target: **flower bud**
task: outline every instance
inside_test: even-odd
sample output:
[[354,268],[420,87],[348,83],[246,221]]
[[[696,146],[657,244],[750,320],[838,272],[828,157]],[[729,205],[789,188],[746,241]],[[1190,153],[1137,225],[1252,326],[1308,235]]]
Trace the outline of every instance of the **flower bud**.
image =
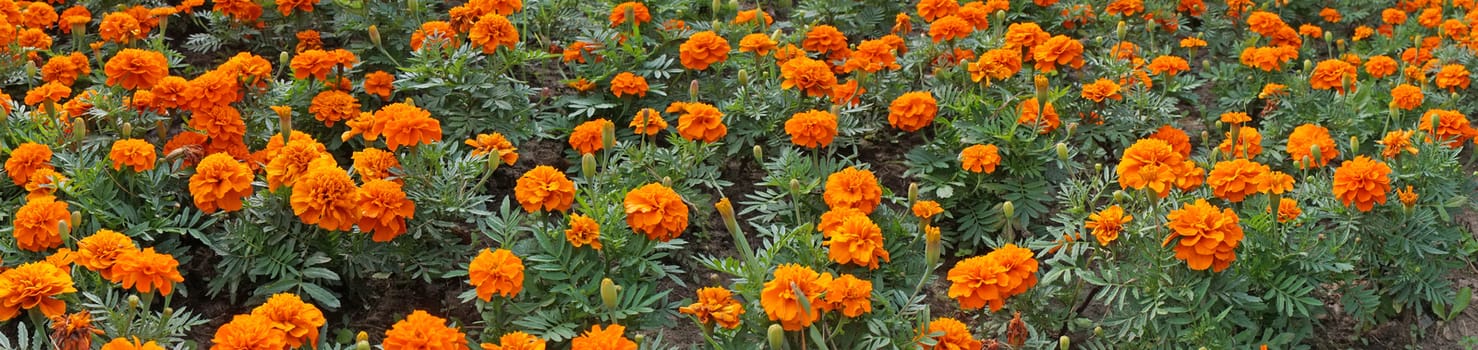
[[615,125],[612,123],[604,123],[601,130],[602,140],[602,144],[604,149],[610,150],[614,149],[616,141],[615,132]]
[[1322,151],[1319,145],[1312,145],[1310,148],[1311,158],[1310,162],[1316,162],[1323,159],[1322,155]]
[[752,149],[753,156],[756,161],[762,164],[764,160],[763,153],[763,149],[760,145],[756,144]]
[[1313,64],[1311,60],[1307,59],[1303,61],[1303,71],[1306,72],[1310,72],[1312,69]]
[[407,0],[407,7],[411,9],[413,11],[417,11],[417,13],[420,9],[420,4],[418,0]]
[[[581,165],[582,175],[585,179],[590,180],[594,178],[596,171],[596,161],[594,155],[591,153],[587,153],[582,155]],[[490,161],[495,164],[497,163],[498,157],[489,157]]]
[[1130,199],[1127,193],[1122,190],[1115,190],[1112,195],[1115,203],[1123,203]]
[[1352,135],[1349,139],[1350,147],[1350,154],[1359,154],[1359,149],[1360,145],[1357,137]]
[[911,182],[908,188],[907,194],[908,196],[908,203],[912,204],[918,202],[919,186],[917,182]]
[[37,72],[37,67],[34,61],[26,61],[25,68],[24,66],[25,77],[28,78],[35,76]]
[[279,53],[279,67],[290,67],[291,59],[290,55],[287,51],[283,51]]
[[726,226],[732,231],[737,230],[738,228],[737,220],[733,206],[729,198],[725,197],[718,201],[715,205],[716,210],[718,211]]
[[689,89],[690,99],[693,103],[698,101],[699,85],[699,80],[693,79],[690,83]]
[[1325,30],[1323,40],[1327,43],[1331,42],[1333,39],[1332,35],[1332,31],[1326,31]]
[[359,342],[367,342],[369,338],[368,334],[364,331],[361,331],[357,333],[356,337],[356,341]]
[[1058,157],[1060,161],[1066,162],[1066,161],[1070,160],[1070,156],[1068,147],[1064,142],[1060,142],[1056,144],[1056,152]]
[[1335,41],[1337,50],[1341,52],[1345,51],[1346,49],[1346,44],[1347,46],[1345,39],[1339,39]]
[[783,328],[778,324],[771,324],[768,329],[767,334],[771,349],[778,350],[785,349],[784,332]]
[[135,294],[136,295],[131,295],[127,298],[127,302],[129,306],[131,309],[136,308],[138,308],[140,303],[140,298]]
[[669,176],[664,176],[661,182],[664,185],[662,186],[671,187],[672,180]]
[[777,41],[778,42],[780,41],[780,37],[783,32],[779,29],[777,29],[770,35],[770,39],[773,41]]
[[368,34],[371,41],[376,47],[381,47],[382,43],[381,38],[377,25],[370,25],[368,29]]
[[58,234],[62,237],[69,237],[72,225],[69,221],[63,220],[57,223],[58,229]]
[[489,155],[486,160],[488,164],[488,172],[491,173],[497,170],[500,166],[501,161],[500,157],[493,155]]
[[1004,215],[1008,220],[1014,216],[1014,205],[1011,201],[1007,201],[1002,204],[1002,210]]
[[740,69],[737,74],[737,78],[740,85],[748,85],[749,79],[749,75],[746,69]]
[[1101,163],[1095,163],[1094,166],[1095,172],[1102,172],[1104,167],[1105,166]]
[[284,145],[291,140],[291,135],[293,130],[291,114],[291,109],[283,108],[285,109],[276,109],[279,119],[279,127],[282,133],[282,139]]
[[131,138],[132,130],[133,132],[131,122],[125,122],[122,126],[120,132],[123,139]]
[[639,346],[644,343],[646,337],[642,334],[638,334],[633,337],[634,342]]
[[172,317],[174,310],[172,307],[164,307],[162,311],[162,317],[166,319]]
[[1066,129],[1066,137],[1071,137],[1079,125],[1077,122],[1072,122],[1067,124]]
[[926,258],[927,266],[932,267],[938,263],[942,250],[942,242],[940,229],[936,227],[926,225],[924,228],[924,232],[926,245]]
[[618,301],[618,286],[609,278],[605,278],[601,281],[600,292],[603,304],[608,309],[615,309]]
[[1038,99],[1038,103],[1045,104],[1047,101],[1047,91],[1049,87],[1049,82],[1046,76],[1041,74],[1036,74],[1033,79],[1037,97]]
[[1060,337],[1059,342],[1059,350],[1069,350],[1071,347],[1071,338],[1065,335]]
[[1126,31],[1126,21],[1120,20],[1117,24],[1116,30],[1115,31],[1116,39],[1120,41],[1124,39]]
[[789,183],[789,187],[792,194],[793,195],[797,196],[801,194],[801,185],[798,179],[792,179]]
[[82,118],[78,117],[73,119],[73,132],[77,142],[82,142],[87,135],[88,131],[86,122]]
[[1093,329],[1093,333],[1095,337],[1102,337],[1104,333],[1104,329],[1100,326],[1098,326]]

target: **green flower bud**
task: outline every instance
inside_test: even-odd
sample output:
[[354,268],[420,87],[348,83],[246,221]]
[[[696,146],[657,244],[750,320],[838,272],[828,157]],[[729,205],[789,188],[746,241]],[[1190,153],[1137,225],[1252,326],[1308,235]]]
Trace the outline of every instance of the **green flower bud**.
[[763,153],[763,148],[758,144],[752,147],[752,151],[754,159],[758,162],[762,164],[764,160]]
[[[582,175],[585,179],[589,180],[593,179],[596,173],[596,161],[594,155],[590,153],[582,155],[581,167],[582,171]],[[489,157],[492,163],[496,164],[497,157]]]
[[368,29],[368,34],[371,41],[376,47],[381,47],[382,43],[381,38],[377,25],[370,25]]
[[1060,161],[1066,162],[1066,161],[1070,160],[1070,156],[1068,147],[1064,142],[1060,142],[1056,144],[1056,152],[1058,157]]
[[785,349],[784,330],[779,324],[771,324],[768,329],[767,334],[771,349],[776,350],[780,350]]
[[603,304],[608,309],[615,309],[618,301],[618,286],[609,278],[605,278],[601,281],[600,292]]
[[917,182],[911,182],[908,188],[907,194],[908,196],[908,201],[910,204],[917,203],[919,194],[919,186]]
[[1008,219],[1014,217],[1014,205],[1011,201],[1007,201],[1002,204],[1002,209],[1004,216]]
[[1059,342],[1059,350],[1069,350],[1071,347],[1071,338],[1065,335],[1060,337]]

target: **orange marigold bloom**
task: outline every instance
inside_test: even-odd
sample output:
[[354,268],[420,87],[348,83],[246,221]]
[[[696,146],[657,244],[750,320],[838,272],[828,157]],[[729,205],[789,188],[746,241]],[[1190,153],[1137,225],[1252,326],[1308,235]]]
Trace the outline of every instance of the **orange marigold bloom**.
[[967,147],[961,152],[960,157],[963,169],[975,173],[993,173],[1000,162],[1001,158],[998,152],[998,147],[992,144],[985,145],[974,145]]
[[1122,96],[1120,93],[1121,85],[1107,79],[1100,78],[1092,83],[1083,85],[1081,94],[1083,98],[1093,101],[1096,103],[1100,103],[1107,99],[1122,100]]
[[891,102],[889,108],[889,123],[894,127],[909,132],[913,132],[928,126],[936,117],[938,109],[937,102],[930,91],[916,91],[903,94]]
[[[1339,155],[1339,151],[1327,128],[1314,124],[1304,124],[1295,128],[1288,137],[1286,149],[1290,157],[1298,167],[1304,168],[1306,159],[1313,167],[1323,167]],[[1314,157],[1313,147],[1319,147],[1319,157]]]
[[308,13],[313,13],[314,5],[318,2],[314,0],[274,0],[278,10],[284,17],[291,15],[295,10]]
[[294,140],[275,151],[276,155],[266,163],[267,182],[271,191],[275,191],[282,186],[292,186],[305,174],[318,166],[338,166],[331,154],[327,153],[323,145],[311,139],[304,139]]
[[1419,197],[1417,193],[1414,190],[1413,186],[1408,185],[1402,190],[1397,190],[1398,199],[1406,208],[1410,208],[1414,206],[1417,201]]
[[636,134],[652,136],[667,128],[668,124],[655,109],[648,108],[640,109],[630,122],[629,127],[633,128]]
[[929,219],[936,215],[943,213],[943,209],[937,201],[927,200],[923,200],[915,203],[911,206],[911,210],[914,215],[922,219]]
[[1249,47],[1243,50],[1239,57],[1239,62],[1250,67],[1257,68],[1269,72],[1280,69],[1284,63],[1290,61],[1298,56],[1298,51],[1295,47],[1287,46],[1271,46],[1269,47]]
[[1032,51],[1036,69],[1044,71],[1055,71],[1058,65],[1066,65],[1075,68],[1081,68],[1084,62],[1082,57],[1084,48],[1081,42],[1063,35],[1057,35],[1034,47]]
[[649,10],[643,3],[637,2],[625,2],[613,7],[608,18],[611,23],[611,27],[616,27],[626,22],[626,13],[631,12],[636,23],[646,23],[652,20]]
[[164,350],[164,348],[160,346],[154,341],[142,342],[136,336],[131,340],[125,338],[119,337],[103,345],[101,350]]
[[66,85],[56,81],[52,81],[33,88],[27,92],[24,102],[28,105],[39,106],[44,102],[48,102],[57,103],[71,95],[72,90]]
[[1102,245],[1106,246],[1110,243],[1118,238],[1120,233],[1124,230],[1124,225],[1129,222],[1132,221],[1133,217],[1125,214],[1123,208],[1118,205],[1113,205],[1101,211],[1091,214],[1088,221],[1085,226],[1097,240]]
[[955,15],[949,15],[938,19],[930,23],[930,27],[929,34],[933,42],[937,43],[943,41],[959,39],[969,36],[975,29],[971,23]]
[[506,16],[519,12],[523,9],[523,4],[521,0],[475,0],[467,3],[480,11],[485,12],[495,13]]
[[1116,14],[1127,17],[1137,13],[1145,11],[1143,0],[1115,0],[1105,7],[1105,12],[1111,14]]
[[[31,142],[26,142],[12,150],[10,157],[6,161],[4,167],[6,172],[17,186],[26,184],[33,173],[41,169],[52,169],[51,160],[53,153],[47,145]],[[0,102],[0,104],[9,104],[8,100]]]
[[688,208],[679,195],[670,188],[657,183],[651,183],[628,192],[625,197],[623,203],[627,223],[634,231],[644,234],[651,240],[668,241],[679,236],[688,226]]
[[[295,47],[294,53],[300,53],[307,50],[323,50],[323,45],[321,33],[315,30],[302,30],[295,34],[298,41],[298,43]],[[413,42],[417,42],[416,41],[413,34]],[[423,23],[423,28],[427,25]]]
[[895,17],[895,22],[891,30],[891,34],[898,35],[905,35],[913,31],[913,29],[911,16],[904,12],[899,12]]
[[612,324],[604,329],[599,325],[593,325],[591,329],[580,336],[571,340],[571,350],[634,350],[638,349],[638,344],[624,337],[625,327],[618,324]]
[[1033,50],[1037,46],[1048,41],[1052,36],[1040,28],[1040,26],[1032,22],[1026,23],[1014,23],[1009,26],[1005,35],[1005,48],[1017,49],[1022,48]]
[[741,321],[740,317],[745,313],[745,308],[733,295],[730,290],[720,287],[707,287],[697,290],[697,301],[678,310],[682,313],[691,315],[703,324],[715,324],[728,329],[736,329]]
[[918,14],[926,21],[931,22],[939,18],[955,14],[958,10],[960,6],[956,0],[921,0],[916,6]]
[[821,279],[821,284],[825,284],[826,290],[820,301],[825,311],[841,310],[842,315],[851,318],[856,318],[865,313],[870,313],[872,309],[871,300],[871,295],[873,288],[871,281],[860,279],[850,274],[844,274],[832,280],[829,275],[824,275]]
[[1235,150],[1232,144],[1233,140],[1231,132],[1224,133],[1225,137],[1219,145],[1217,149],[1223,154],[1228,154],[1237,158],[1251,158],[1260,155],[1263,149],[1261,145],[1262,139],[1260,132],[1256,129],[1251,127],[1241,126],[1238,130],[1235,141]]
[[172,255],[156,253],[152,246],[139,251],[126,251],[117,257],[112,268],[113,275],[111,281],[121,283],[124,289],[133,288],[142,293],[149,293],[156,288],[160,291],[161,295],[170,295],[174,284],[185,281],[177,269],[179,263]]
[[1031,126],[1039,128],[1038,132],[1042,134],[1050,133],[1061,125],[1060,118],[1052,102],[1048,102],[1044,105],[1039,104],[1037,97],[1032,97],[1022,102],[1020,106],[1020,114],[1017,120],[1019,124]]
[[667,113],[683,113],[679,116],[677,128],[680,136],[689,140],[708,142],[713,142],[717,141],[727,134],[727,128],[722,122],[723,113],[713,106],[705,103],[697,102],[675,102],[666,109]]
[[1342,16],[1338,10],[1331,8],[1325,7],[1318,13],[1326,22],[1333,23],[1338,23],[1342,20]]
[[72,85],[80,75],[85,75],[91,72],[90,63],[87,57],[78,52],[74,52],[69,55],[56,55],[47,60],[46,64],[41,67],[42,79],[47,82],[55,81],[68,86]]
[[1226,199],[1231,202],[1242,202],[1246,196],[1257,193],[1267,188],[1270,184],[1264,182],[1271,170],[1268,166],[1241,158],[1228,161],[1223,161],[1215,164],[1207,177],[1206,182],[1213,190],[1215,196]]
[[112,230],[102,229],[92,235],[78,241],[77,245],[78,249],[74,257],[76,263],[88,269],[99,273],[103,278],[112,280],[115,273],[115,262],[122,256],[139,250],[134,241],[127,236]]
[[1421,105],[1424,99],[1424,95],[1420,88],[1412,85],[1403,83],[1397,86],[1390,91],[1392,98],[1390,105],[1405,110],[1412,110]]
[[1162,247],[1176,241],[1175,249],[1177,259],[1186,261],[1192,270],[1205,270],[1210,267],[1215,273],[1225,270],[1236,257],[1234,251],[1244,237],[1238,216],[1230,209],[1219,208],[1208,203],[1203,199],[1197,199],[1194,204],[1186,204],[1179,209],[1170,212],[1167,216],[1169,222],[1165,225],[1173,231],[1162,242]]
[[14,216],[12,234],[16,242],[16,247],[26,251],[39,252],[63,245],[59,230],[59,224],[64,222],[71,226],[71,214],[68,210],[68,203],[56,201],[54,197],[47,196],[29,200],[17,210]]
[[775,50],[778,44],[767,35],[758,33],[745,35],[740,41],[739,46],[739,52],[753,52],[758,55],[767,55],[770,51]]
[[1467,89],[1471,81],[1471,73],[1462,64],[1448,64],[1441,67],[1440,71],[1436,74],[1435,79],[1436,86],[1441,89],[1446,89],[1451,92],[1458,88]]
[[1192,48],[1203,47],[1207,46],[1207,42],[1202,39],[1194,37],[1189,37],[1179,40],[1179,46],[1183,48]]
[[960,7],[955,16],[959,17],[972,25],[974,30],[984,30],[989,28],[990,18],[992,11],[984,2],[978,1],[972,1]]
[[861,170],[851,166],[828,176],[822,197],[829,208],[849,207],[858,209],[864,213],[870,214],[881,202],[882,190],[875,175],[870,170]]
[[[820,298],[826,287],[819,282],[820,275],[809,267],[795,264],[785,264],[776,268],[773,279],[765,283],[761,296],[761,304],[770,320],[779,322],[786,331],[797,331],[809,326],[820,317],[822,303]],[[802,295],[797,295],[798,290]]]
[[483,249],[471,262],[468,268],[469,283],[476,288],[477,296],[484,301],[489,301],[495,293],[507,298],[512,298],[517,296],[523,288],[524,280],[524,266],[522,260],[507,249],[496,249],[498,250]]
[[232,320],[218,328],[212,340],[213,345],[210,350],[258,350],[281,349],[287,348],[287,337],[285,332],[277,327],[273,321],[262,315],[250,314],[235,315]]
[[1395,8],[1387,8],[1382,11],[1381,16],[1383,23],[1391,25],[1398,25],[1404,23],[1407,19],[1408,16],[1406,12]]
[[369,180],[364,183],[357,193],[357,201],[359,209],[359,218],[358,222],[361,232],[373,232],[372,240],[376,242],[389,242],[406,231],[406,221],[414,217],[415,209],[415,203],[408,199],[400,184],[385,180]]
[[648,85],[644,77],[638,76],[630,72],[622,72],[611,79],[611,90],[614,95],[619,98],[625,95],[632,95],[644,97],[648,90]]
[[871,219],[864,215],[854,215],[844,218],[840,225],[826,234],[828,238],[824,243],[828,248],[828,256],[832,261],[842,265],[851,264],[876,269],[880,260],[884,262],[890,261],[890,254],[884,249],[881,229]]
[[712,31],[704,31],[692,35],[687,41],[680,45],[680,61],[684,67],[694,70],[706,70],[712,64],[725,61],[731,48],[727,40]]
[[1124,151],[1124,155],[1116,168],[1121,186],[1127,189],[1143,189],[1147,188],[1155,192],[1162,198],[1167,195],[1170,188],[1177,180],[1176,172],[1186,160],[1165,141],[1154,138],[1145,138],[1137,141]]
[[136,40],[144,38],[148,35],[148,31],[142,28],[138,19],[126,13],[120,12],[112,12],[105,15],[99,24],[99,29],[98,33],[100,38],[107,42],[126,44]]
[[885,68],[895,70],[902,68],[897,63],[897,59],[894,53],[895,49],[893,45],[882,39],[876,40],[865,40],[858,44],[857,48],[847,60],[842,67],[844,72],[851,72],[859,69],[869,72],[876,72]]
[[575,193],[574,184],[561,172],[552,167],[545,165],[540,165],[525,173],[518,179],[515,189],[515,197],[520,204],[527,212],[532,213],[542,209],[548,211],[567,211],[573,202]]
[[613,123],[603,118],[582,123],[573,129],[570,136],[569,143],[579,154],[591,154],[604,148],[602,129],[608,126],[614,127]]
[[64,183],[68,181],[66,177],[50,168],[41,168],[33,173],[24,187],[28,193],[26,197],[28,201],[34,199],[44,197],[54,196],[54,192]]
[[752,22],[761,17],[762,15],[765,26],[773,25],[774,19],[769,13],[762,11],[758,8],[748,10],[738,11],[735,17],[730,23],[733,24],[744,24]]
[[598,222],[587,216],[579,214],[570,215],[570,228],[565,231],[567,241],[574,247],[581,247],[585,245],[589,245],[597,251],[602,249],[602,245],[600,241],[600,227]]
[[110,86],[120,86],[126,89],[150,89],[156,83],[168,75],[168,62],[162,53],[153,51],[134,49],[124,49],[108,60],[104,67],[107,77],[106,84]]
[[1268,83],[1263,86],[1258,95],[1258,98],[1267,99],[1273,98],[1277,96],[1286,96],[1288,93],[1286,85],[1274,83]]
[[1310,86],[1317,90],[1334,90],[1342,94],[1345,92],[1346,86],[1351,89],[1355,89],[1355,83],[1357,71],[1354,65],[1344,61],[1336,59],[1327,59],[1317,64],[1310,76]]
[[784,62],[781,66],[781,72],[783,79],[781,86],[783,90],[795,87],[805,91],[810,97],[827,96],[837,83],[837,78],[829,66],[824,62],[801,56]]
[[1431,109],[1424,113],[1420,120],[1418,129],[1426,133],[1428,142],[1432,142],[1433,137],[1442,142],[1448,147],[1455,148],[1469,140],[1478,137],[1478,129],[1474,129],[1467,118],[1461,112],[1454,110]]
[[66,271],[53,264],[39,261],[24,264],[0,273],[0,320],[9,320],[17,316],[20,310],[38,309],[47,317],[56,317],[65,313],[66,308],[65,301],[56,298],[61,295],[76,292],[71,275]]
[[1358,156],[1353,159],[1345,161],[1340,167],[1335,170],[1333,184],[1333,192],[1347,207],[1353,203],[1359,211],[1370,211],[1375,203],[1385,204],[1391,188],[1389,177],[1391,170],[1385,163],[1362,156]]
[[485,54],[493,54],[499,47],[506,46],[511,49],[518,45],[519,34],[511,22],[504,16],[494,13],[489,13],[479,18],[468,32],[469,41],[482,49]]
[[326,126],[331,127],[339,121],[352,119],[360,113],[360,105],[357,99],[348,93],[340,90],[326,90],[316,95],[311,101],[309,112],[314,114],[315,119],[325,123]]
[[216,153],[205,157],[196,166],[196,172],[190,179],[189,190],[193,197],[196,206],[206,213],[212,213],[221,209],[228,211],[240,210],[242,206],[242,199],[252,193],[251,183],[253,178],[251,169],[246,165],[241,163],[228,154],[224,153]]
[[842,51],[847,49],[848,45],[847,37],[834,26],[822,24],[811,28],[807,31],[805,39],[802,42],[802,48],[808,51],[823,54],[829,53],[835,51]]
[[389,99],[392,93],[395,79],[392,75],[383,71],[376,71],[366,75],[364,79],[363,88],[365,93],[379,96],[383,99]]
[[480,346],[481,350],[545,350],[547,345],[545,341],[527,333],[516,331],[502,335],[499,339],[499,345],[494,345],[483,342]]
[[111,147],[109,157],[113,164],[113,169],[118,170],[125,166],[132,167],[136,173],[152,169],[154,168],[157,157],[154,146],[146,141],[139,139],[125,139],[116,141]]
[[958,301],[962,309],[969,310],[979,309],[988,305],[993,313],[1002,308],[1007,298],[1023,293],[1037,283],[1036,273],[1039,265],[1030,250],[1009,243],[1004,246],[985,255],[966,259],[959,262],[948,272],[948,280],[952,282],[947,294]]
[[306,50],[295,55],[290,62],[290,66],[296,79],[305,79],[311,76],[319,80],[326,80],[327,76],[338,63],[336,56],[324,50]]
[[[354,152],[352,156],[354,172],[359,175],[361,182],[368,182],[374,180],[389,179],[394,175],[390,169],[400,168],[401,164],[394,154],[380,149],[372,148],[367,148],[361,151]],[[396,182],[400,181],[397,177]]]
[[1011,77],[1022,69],[1022,59],[1021,50],[1012,48],[990,49],[980,55],[978,61],[968,64],[967,68],[971,75],[972,81],[979,82],[985,78],[988,84],[990,80],[1003,80]]
[[402,146],[414,146],[418,144],[428,144],[442,140],[441,123],[436,119],[431,117],[430,112],[419,107],[401,103],[394,103],[386,106],[374,113],[375,128],[379,129],[384,134],[388,148],[393,151]]
[[[1284,197],[1280,199],[1276,212],[1278,222],[1285,223],[1296,219],[1302,212],[1297,201],[1291,198]],[[1270,212],[1274,208],[1269,208]]]
[[831,95],[831,102],[836,105],[841,106],[857,106],[860,102],[860,96],[867,92],[866,88],[861,88],[856,79],[851,79],[844,83],[838,84],[833,87]]
[[1183,58],[1174,56],[1165,55],[1154,58],[1147,67],[1148,71],[1153,74],[1159,74],[1163,73],[1172,76],[1189,70],[1189,63]]
[[312,344],[316,347],[319,337],[319,330],[326,322],[324,315],[317,307],[304,301],[296,295],[287,293],[273,294],[264,304],[253,309],[250,314],[264,317],[270,321],[274,328],[284,332],[286,344],[291,348],[297,348],[307,344]]
[[1394,158],[1404,151],[1416,155],[1419,151],[1412,143],[1411,138],[1415,132],[1410,130],[1394,130],[1387,133],[1378,143],[1383,146],[1381,154],[1385,158],[1390,159]]
[[359,189],[345,171],[335,166],[324,165],[312,168],[298,179],[293,186],[290,200],[293,211],[305,224],[316,225],[326,230],[341,231],[350,229],[360,218],[360,209],[357,196]]
[[1250,116],[1243,112],[1227,112],[1220,115],[1219,120],[1223,123],[1234,125],[1239,125],[1251,121]]
[[810,110],[806,112],[796,113],[784,124],[785,130],[791,137],[792,143],[803,147],[812,148],[824,147],[830,144],[837,134],[837,116],[827,111]]
[[920,338],[937,333],[942,335],[932,339],[934,343],[933,345],[919,344],[923,349],[934,350],[982,349],[982,343],[974,338],[965,324],[955,319],[946,317],[941,317],[931,321],[928,325],[928,329],[922,332]]
[[394,324],[391,329],[387,330],[382,344],[383,350],[405,350],[428,349],[455,350],[468,350],[466,335],[456,328],[447,326],[446,319],[431,315],[423,310],[414,310],[410,315]]
[[466,145],[473,147],[471,155],[476,156],[488,154],[498,157],[507,165],[513,165],[519,157],[516,147],[500,133],[495,132],[491,134],[480,134],[471,139],[464,141]]
[[1298,32],[1301,35],[1307,36],[1311,38],[1323,38],[1323,29],[1317,26],[1312,25],[1308,24],[1299,25]]

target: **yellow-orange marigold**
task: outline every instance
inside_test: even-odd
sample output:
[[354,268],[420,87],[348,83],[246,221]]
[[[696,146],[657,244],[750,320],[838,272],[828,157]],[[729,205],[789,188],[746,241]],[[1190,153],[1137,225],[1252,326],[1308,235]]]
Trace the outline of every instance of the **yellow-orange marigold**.
[[10,320],[18,315],[19,311],[37,309],[46,316],[53,317],[64,314],[66,310],[65,301],[57,298],[62,295],[76,292],[71,275],[65,270],[53,264],[42,261],[23,264],[0,273],[0,321]]
[[828,96],[837,83],[837,79],[831,68],[824,62],[801,56],[784,62],[781,66],[781,72],[783,79],[781,85],[782,89],[789,89],[795,87],[806,92],[807,95],[813,97]]
[[312,168],[298,179],[293,186],[290,201],[293,212],[306,224],[315,225],[326,230],[335,231],[348,230],[360,220],[360,210],[358,196],[359,190],[346,171],[335,166],[324,165]]
[[102,229],[92,235],[77,241],[77,251],[74,257],[76,263],[88,269],[99,273],[103,278],[112,280],[114,273],[115,263],[122,255],[138,251],[139,249],[133,240],[127,236],[115,231]]
[[156,83],[168,75],[168,62],[163,54],[155,51],[135,49],[124,49],[107,61],[104,68],[107,76],[106,83],[110,86],[120,86],[126,89],[150,89]]
[[1130,215],[1125,214],[1123,208],[1118,205],[1113,205],[1101,211],[1091,214],[1085,226],[1101,245],[1106,246],[1118,238],[1120,234],[1124,229],[1124,225],[1134,218]]
[[324,315],[316,306],[305,302],[297,295],[286,293],[279,293],[273,295],[263,304],[253,309],[250,314],[264,317],[272,323],[273,327],[284,332],[286,344],[292,348],[297,348],[307,344],[311,344],[316,347],[320,335],[319,330],[326,322]]
[[637,112],[628,126],[634,129],[635,134],[651,136],[669,127],[667,121],[662,118],[657,110],[650,108],[643,108]]
[[779,322],[784,330],[797,331],[809,326],[819,318],[821,313],[821,296],[826,287],[819,282],[820,275],[809,267],[795,264],[785,264],[776,268],[772,279],[764,284],[761,296],[761,304],[770,320]]
[[704,31],[692,35],[687,41],[680,45],[680,61],[683,66],[693,70],[705,70],[712,64],[725,61],[731,48],[727,40],[712,31]]
[[140,172],[152,169],[154,168],[157,157],[154,146],[146,141],[139,139],[125,139],[116,141],[112,146],[110,150],[109,157],[113,164],[113,169],[118,170],[125,166],[133,168],[135,172]]
[[727,128],[723,122],[723,113],[710,104],[698,102],[674,102],[666,109],[668,113],[680,113],[677,128],[680,136],[689,140],[708,142],[716,142],[727,134]]
[[383,350],[413,350],[428,349],[451,350],[468,350],[466,335],[456,328],[447,325],[447,320],[430,314],[423,310],[414,310],[410,315],[394,324],[391,329],[386,331],[382,346]]
[[745,307],[733,295],[730,290],[720,287],[707,287],[697,290],[697,299],[694,303],[679,309],[681,313],[691,315],[703,324],[716,324],[721,327],[729,329],[736,329],[741,321],[740,317],[745,313]]
[[602,245],[600,241],[600,227],[598,222],[587,216],[579,214],[570,215],[570,226],[565,232],[566,239],[573,247],[580,247],[586,245],[590,245],[594,250],[602,250]]
[[786,133],[790,135],[792,143],[803,147],[812,148],[824,147],[830,144],[837,134],[837,116],[827,111],[810,110],[810,111],[794,114],[784,125]]
[[[6,172],[17,186],[26,184],[33,173],[41,169],[52,169],[51,159],[53,155],[52,151],[47,145],[30,142],[26,142],[13,149],[4,166]],[[0,102],[8,105],[9,100]]]
[[1268,166],[1242,158],[1238,158],[1230,161],[1217,162],[1207,176],[1206,182],[1213,190],[1214,195],[1234,203],[1243,201],[1246,196],[1261,192],[1267,189],[1272,184],[1264,182],[1271,170]]
[[524,282],[524,266],[522,260],[507,249],[496,249],[498,250],[483,249],[471,262],[468,269],[469,283],[475,287],[479,298],[485,301],[490,301],[494,293],[507,298],[515,297],[522,291]]
[[367,181],[359,188],[356,199],[360,212],[358,223],[361,232],[373,232],[372,240],[376,242],[389,242],[406,231],[406,221],[414,217],[415,209],[415,203],[408,199],[400,184],[382,179]]
[[464,143],[469,146],[473,147],[471,154],[477,156],[487,154],[497,157],[507,165],[513,165],[519,157],[516,147],[500,133],[495,132],[490,134],[478,134],[472,139],[465,140]]
[[618,324],[612,324],[603,329],[600,325],[593,325],[591,329],[580,336],[571,340],[571,350],[638,350],[638,344],[624,336],[625,327]]
[[16,248],[33,252],[39,252],[58,247],[63,244],[59,224],[65,223],[69,226],[73,224],[67,202],[57,201],[54,197],[46,196],[29,200],[17,210],[12,221],[13,225],[12,234],[15,240]]
[[670,188],[657,183],[651,183],[635,189],[626,194],[623,203],[627,224],[636,232],[646,235],[649,239],[666,242],[679,236],[687,228],[689,221],[688,217],[689,209],[680,196]]
[[511,49],[518,45],[519,34],[511,22],[504,16],[494,13],[488,13],[479,18],[468,32],[468,38],[471,43],[480,48],[486,54],[492,54],[500,47],[506,46]]
[[1169,222],[1165,225],[1173,231],[1162,241],[1162,247],[1175,242],[1176,258],[1187,262],[1189,267],[1194,270],[1205,270],[1210,267],[1215,273],[1225,270],[1236,257],[1234,251],[1244,237],[1238,216],[1232,210],[1215,207],[1203,199],[1197,199],[1195,203],[1185,205],[1167,215]]
[[932,338],[934,345],[919,344],[923,349],[932,350],[952,350],[975,349],[982,349],[982,343],[971,334],[967,325],[953,318],[945,317],[940,317],[930,322],[927,329],[921,334],[921,338],[938,333],[938,337]]
[[971,310],[982,308],[988,305],[993,312],[1002,308],[1007,298],[1023,293],[1037,283],[1038,263],[1030,250],[1009,243],[1004,246],[985,255],[962,260],[948,271],[948,280],[952,282],[947,294],[958,301],[962,309]]
[[574,183],[567,178],[564,173],[550,166],[540,165],[523,174],[517,181],[515,188],[515,197],[520,204],[527,212],[532,213],[540,210],[565,212],[569,209],[573,202],[575,193]]
[[1391,188],[1390,167],[1380,161],[1371,159],[1365,156],[1358,156],[1353,159],[1345,161],[1335,171],[1333,178],[1333,194],[1347,206],[1353,205],[1361,211],[1370,211],[1376,203],[1385,204]]
[[858,209],[864,213],[871,213],[881,202],[882,190],[875,175],[870,170],[860,170],[855,167],[850,166],[842,170],[829,175],[826,182],[823,197],[824,201],[830,208],[849,207]]
[[177,268],[179,263],[172,255],[156,253],[152,246],[139,251],[127,251],[119,255],[115,261],[112,269],[113,275],[110,280],[121,284],[124,289],[132,288],[142,293],[151,293],[155,288],[163,295],[171,295],[174,283],[180,283],[184,281]]
[[993,173],[1000,162],[1001,158],[998,151],[998,147],[992,144],[985,145],[974,145],[967,147],[961,152],[960,157],[963,169],[975,173]]
[[839,226],[827,233],[828,239],[824,243],[828,248],[828,256],[832,261],[842,265],[853,264],[875,270],[879,265],[879,261],[885,262],[890,261],[889,253],[885,250],[881,229],[871,219],[864,215],[854,215],[843,219]]
[[914,132],[931,124],[936,117],[938,109],[937,102],[930,91],[917,91],[906,93],[893,100],[889,106],[889,123],[894,127],[909,132]]
[[826,311],[840,310],[843,315],[850,318],[855,318],[872,311],[871,298],[873,286],[871,281],[860,279],[850,274],[843,274],[837,278],[826,281],[830,275],[822,277],[826,290],[821,300],[822,308]]

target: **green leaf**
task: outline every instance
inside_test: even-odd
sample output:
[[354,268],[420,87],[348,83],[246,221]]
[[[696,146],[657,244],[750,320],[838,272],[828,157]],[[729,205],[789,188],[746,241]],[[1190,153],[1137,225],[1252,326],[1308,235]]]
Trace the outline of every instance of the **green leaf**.
[[330,309],[338,309],[341,305],[340,300],[329,291],[313,283],[304,283],[299,285],[302,291],[309,295],[309,297],[318,302],[324,307]]

